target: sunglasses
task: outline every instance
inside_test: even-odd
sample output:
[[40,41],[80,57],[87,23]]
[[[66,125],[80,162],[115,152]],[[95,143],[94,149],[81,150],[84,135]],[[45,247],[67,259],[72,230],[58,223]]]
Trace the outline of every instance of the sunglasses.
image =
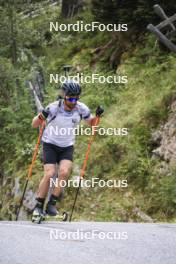
[[78,101],[79,99],[80,98],[74,97],[70,97],[72,98],[66,97],[65,98],[66,100],[72,103],[74,103]]

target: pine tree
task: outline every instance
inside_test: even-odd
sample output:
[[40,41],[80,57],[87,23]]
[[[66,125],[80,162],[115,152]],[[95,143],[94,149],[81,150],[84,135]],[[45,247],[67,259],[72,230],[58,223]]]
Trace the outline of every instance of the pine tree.
[[116,14],[116,5],[115,1],[111,0],[101,0],[103,1],[97,0],[92,0],[92,12],[97,21],[107,23],[115,22],[117,21]]
[[[13,64],[15,65],[17,61],[17,38],[16,19],[16,8],[18,4],[17,2],[8,0],[4,3],[0,3],[0,11],[1,15],[0,28],[0,32],[3,37],[0,42],[0,49],[3,49],[3,53],[5,48],[7,57],[10,57],[12,61]],[[8,35],[7,33],[8,31]]]
[[134,1],[128,0],[115,0],[117,1],[109,0],[92,0],[92,12],[96,20],[106,23],[112,23],[110,22],[119,23],[127,23],[131,26],[134,26],[139,29],[142,30],[146,29],[147,24],[152,23],[156,23],[162,20],[153,12],[153,5],[158,4],[161,6],[168,15],[173,15],[176,11],[176,0],[160,0],[162,1],[154,0],[132,0]]
[[83,4],[83,1],[81,0],[63,0],[62,2],[61,17],[64,18],[72,18],[77,12],[78,14],[79,9],[82,8]]

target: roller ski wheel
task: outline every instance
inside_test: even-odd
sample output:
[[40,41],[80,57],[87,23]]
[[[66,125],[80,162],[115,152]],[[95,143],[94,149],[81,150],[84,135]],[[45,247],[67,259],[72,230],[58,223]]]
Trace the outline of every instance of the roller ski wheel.
[[68,219],[68,213],[67,212],[63,212],[62,217],[63,215],[63,220],[62,221],[66,222]]

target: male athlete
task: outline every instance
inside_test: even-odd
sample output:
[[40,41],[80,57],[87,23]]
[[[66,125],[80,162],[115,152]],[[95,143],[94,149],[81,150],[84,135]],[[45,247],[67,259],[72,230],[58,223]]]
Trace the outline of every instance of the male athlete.
[[[58,173],[59,177],[58,182],[58,186],[54,188],[48,202],[46,206],[46,213],[52,216],[59,214],[56,208],[56,202],[61,200],[63,192],[63,188],[59,185],[60,181],[67,181],[72,169],[74,145],[75,141],[75,134],[73,129],[77,126],[82,118],[91,126],[95,124],[95,117],[91,116],[90,110],[85,104],[79,101],[80,96],[81,92],[81,88],[79,84],[71,80],[67,80],[69,81],[64,82],[62,86],[63,98],[50,104],[39,114],[33,119],[32,124],[33,127],[36,128],[41,125],[43,121],[47,120],[47,124],[44,130],[42,138],[43,148],[44,176],[41,181],[39,185],[37,196],[37,202],[33,212],[33,216],[39,216],[44,214],[43,210],[44,206],[45,199],[48,193],[50,182],[50,178],[56,174],[56,165],[59,165]],[[99,106],[96,111],[96,116],[101,116],[104,110]],[[63,128],[65,131],[64,133]]]

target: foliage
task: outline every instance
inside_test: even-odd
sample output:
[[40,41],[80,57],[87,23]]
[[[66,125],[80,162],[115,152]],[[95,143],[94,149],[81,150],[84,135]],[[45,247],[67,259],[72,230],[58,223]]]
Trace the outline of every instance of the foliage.
[[161,20],[155,15],[152,7],[156,4],[159,4],[165,10],[168,15],[173,15],[173,10],[176,9],[176,4],[174,0],[167,1],[167,0],[158,1],[154,0],[147,1],[143,0],[136,0],[132,1],[128,0],[120,0],[116,1],[110,0],[112,1],[106,0],[103,1],[99,0],[92,0],[92,7],[94,16],[98,21],[108,23],[128,23],[129,26],[134,26],[140,30],[144,30],[147,24],[151,23],[155,23]]

